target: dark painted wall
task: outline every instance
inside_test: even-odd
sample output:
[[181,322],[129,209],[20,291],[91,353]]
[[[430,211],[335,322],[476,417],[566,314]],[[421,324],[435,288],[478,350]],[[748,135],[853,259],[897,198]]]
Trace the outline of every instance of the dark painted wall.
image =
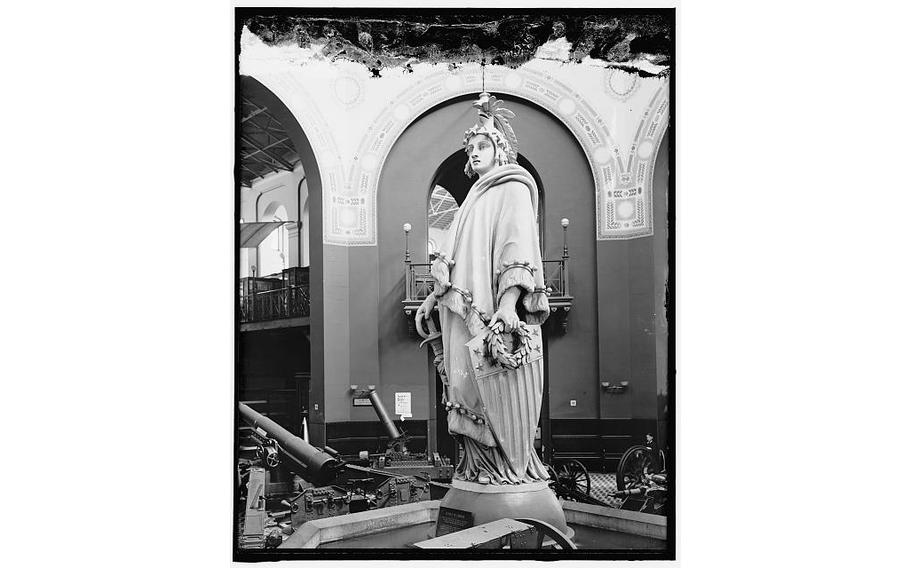
[[241,333],[241,351],[244,355],[240,362],[241,379],[251,379],[273,377],[287,378],[299,373],[310,373],[310,347],[305,327],[293,327],[272,330],[248,332]]
[[[568,318],[568,332],[564,335],[549,333],[546,356],[548,370],[550,418],[597,418],[597,383],[598,355],[596,347],[598,342],[596,285],[598,268],[595,256],[595,191],[592,173],[583,152],[572,134],[548,114],[542,111],[531,116],[534,135],[527,145],[519,138],[524,153],[537,170],[545,187],[544,236],[544,256],[548,259],[558,259],[562,257],[563,231],[559,221],[564,218],[571,220],[568,229],[570,292],[574,299]],[[569,405],[572,400],[576,400],[576,406]]]
[[[544,196],[544,257],[553,259],[561,257],[563,237],[559,221],[563,216],[571,219],[569,234],[571,260],[572,290],[578,309],[572,311],[568,335],[551,338],[548,351],[552,402],[551,416],[597,417],[596,283],[594,257],[594,190],[592,176],[582,151],[570,133],[546,112],[533,105],[503,96],[506,106],[518,114],[513,123],[520,141],[522,154],[533,166],[541,178]],[[404,293],[404,237],[401,226],[408,221],[414,227],[409,238],[414,262],[426,262],[426,207],[433,177],[442,162],[461,147],[462,132],[475,123],[476,112],[465,98],[437,107],[414,122],[396,142],[382,172],[379,191],[378,216],[378,332],[380,371],[384,401],[397,388],[413,391],[415,399],[415,419],[435,419],[435,413],[428,413],[432,373],[425,352],[417,349],[417,342],[408,336],[406,322],[400,303]],[[579,406],[569,407],[569,398],[575,398]]]
[[396,389],[412,392],[414,419],[429,420],[431,429],[441,428],[436,422],[436,411],[430,412],[431,400],[435,400],[435,374],[431,368],[426,349],[418,349],[418,341],[408,336],[406,317],[400,304],[404,296],[404,237],[402,225],[409,221],[413,228],[409,238],[413,262],[427,262],[427,210],[430,187],[439,165],[459,147],[463,131],[471,126],[471,105],[458,103],[445,106],[427,114],[415,121],[396,142],[385,164],[380,178],[378,208],[378,265],[379,290],[376,298],[379,308],[379,359],[381,374],[392,397]]
[[265,414],[296,435],[302,434],[303,405],[307,401],[309,382],[303,375],[309,375],[311,360],[310,346],[304,326],[263,331],[245,332],[240,335],[240,350],[243,355],[240,361],[239,400],[247,402],[256,410]]
[[[556,416],[549,425],[552,446],[557,458],[581,458],[591,467],[614,471],[623,452],[632,445],[642,443],[646,433],[657,435],[660,447],[666,447],[668,417],[666,410],[668,382],[668,322],[665,308],[668,267],[668,210],[669,140],[665,138],[659,147],[654,170],[653,189],[654,236],[627,241],[600,242],[597,246],[600,346],[600,382],[629,381],[630,388],[622,394],[611,394],[599,388],[600,418],[596,420]],[[551,387],[551,399],[557,390]]]
[[601,417],[606,418],[645,418],[656,420],[658,383],[666,392],[667,340],[667,325],[664,307],[664,289],[668,259],[667,230],[668,143],[666,139],[661,142],[654,172],[653,197],[654,236],[622,241],[600,241],[597,246],[599,273],[600,325],[602,340],[600,345],[601,381],[615,384],[621,381],[629,381],[629,388],[622,394],[601,393]]

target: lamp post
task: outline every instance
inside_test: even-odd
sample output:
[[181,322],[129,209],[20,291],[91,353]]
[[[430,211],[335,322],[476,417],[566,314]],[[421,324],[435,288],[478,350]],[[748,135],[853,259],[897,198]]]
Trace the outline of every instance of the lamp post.
[[[410,223],[404,223],[403,228],[405,235],[405,254],[404,261],[406,266],[405,277],[405,283],[406,287],[405,294],[408,300],[412,299],[413,289],[411,263],[408,239],[412,227]],[[410,316],[410,311],[405,313]]]
[[567,243],[567,229],[569,225],[569,218],[561,218],[561,225],[563,229],[564,238],[564,242],[562,258],[563,262],[562,270],[562,274],[564,281],[562,284],[563,292],[564,296],[569,296],[569,286],[568,263],[569,257]]
[[412,227],[410,223],[404,223],[403,228],[405,235],[405,242],[406,246],[405,255],[405,259],[404,259],[406,263],[410,263],[410,255],[408,241],[409,232],[411,231]]

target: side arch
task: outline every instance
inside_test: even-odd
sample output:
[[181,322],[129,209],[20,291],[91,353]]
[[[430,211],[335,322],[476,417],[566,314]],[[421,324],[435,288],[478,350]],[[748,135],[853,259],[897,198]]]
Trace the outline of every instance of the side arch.
[[[263,104],[280,121],[300,157],[306,181],[307,201],[311,210],[320,211],[327,192],[324,185],[325,159],[315,149],[335,147],[318,137],[326,132],[298,122],[297,115],[284,102],[294,100],[286,90],[291,83],[283,76],[259,79],[248,75],[239,75],[240,95],[252,97]],[[309,399],[309,420],[311,441],[317,445],[323,445],[325,441],[325,420],[324,409],[325,390],[324,383],[326,334],[324,300],[324,250],[321,243],[323,226],[322,215],[315,215],[309,220],[308,231],[309,241],[310,291],[311,303],[309,332],[311,375]],[[238,128],[242,117],[238,117],[236,124]]]
[[[241,76],[241,89],[246,88],[248,83],[269,93],[283,111],[278,117],[284,125],[291,124],[286,129],[304,162],[308,191],[312,194],[314,189],[320,193],[319,208],[314,199],[311,211],[319,211],[319,239],[310,239],[310,243],[329,242],[322,233],[333,214],[339,214],[336,205],[346,204],[344,195],[345,169],[341,153],[330,126],[309,94],[307,86],[298,75],[289,71],[282,72],[257,74],[255,78],[251,76]],[[303,157],[305,152],[308,156],[310,163]]]
[[283,202],[278,200],[274,200],[269,202],[260,217],[264,220],[271,220],[273,216],[280,213],[279,217],[286,222],[288,219],[288,215],[287,208]]

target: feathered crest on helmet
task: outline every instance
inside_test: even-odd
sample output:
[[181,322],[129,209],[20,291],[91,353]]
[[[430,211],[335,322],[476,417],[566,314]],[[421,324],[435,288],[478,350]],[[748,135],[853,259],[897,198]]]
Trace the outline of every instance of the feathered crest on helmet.
[[517,163],[518,141],[509,121],[515,117],[514,112],[499,106],[501,102],[493,95],[485,92],[480,94],[479,99],[472,104],[478,110],[479,118],[478,124],[465,132],[463,143],[466,146],[471,137],[480,134],[488,135],[505,158],[506,163]]

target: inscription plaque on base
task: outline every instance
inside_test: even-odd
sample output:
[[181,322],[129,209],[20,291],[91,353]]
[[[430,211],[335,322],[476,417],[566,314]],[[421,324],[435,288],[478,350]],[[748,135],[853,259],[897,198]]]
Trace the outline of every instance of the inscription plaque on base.
[[436,532],[435,536],[437,537],[456,532],[472,527],[474,519],[474,514],[470,512],[446,507],[440,507],[437,519]]

